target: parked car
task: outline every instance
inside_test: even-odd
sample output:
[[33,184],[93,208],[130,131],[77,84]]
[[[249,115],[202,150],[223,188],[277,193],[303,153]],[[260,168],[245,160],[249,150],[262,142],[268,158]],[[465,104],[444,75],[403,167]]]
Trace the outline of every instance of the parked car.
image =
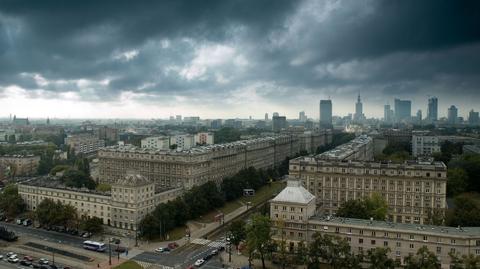
[[11,263],[16,263],[20,261],[16,256],[11,256],[7,261]]
[[44,265],[48,265],[49,263],[48,259],[44,258],[42,258],[39,260],[39,264]]
[[211,251],[211,255],[217,255],[218,253],[218,249],[215,249]]
[[164,252],[168,252],[171,250],[167,247],[160,247],[156,249],[155,248],[155,252],[164,253]]
[[170,249],[174,249],[178,247],[178,244],[176,242],[172,242],[168,244],[168,248]]
[[225,250],[225,246],[221,246],[217,247],[218,252],[219,251],[221,251]]
[[32,220],[28,219],[24,219],[26,220],[23,220],[23,225],[26,226],[30,226],[32,224]]
[[203,259],[199,259],[193,264],[197,267],[198,267],[202,266],[205,262],[205,260]]
[[16,224],[18,225],[22,225],[24,220],[25,219],[19,218],[17,219],[16,220]]
[[32,263],[31,267],[35,268],[36,269],[40,268],[42,266],[40,264],[36,263]]
[[88,232],[84,232],[82,235],[83,238],[89,238],[92,234]]
[[6,253],[6,255],[7,259],[8,258],[13,255],[15,255],[15,253],[13,252],[10,252]]
[[24,256],[24,260],[26,260],[32,262],[33,260],[34,259],[30,256]]
[[208,254],[206,254],[203,259],[205,261],[211,260],[210,259],[214,256],[210,253]]
[[32,264],[32,262],[27,260],[22,260],[21,259],[20,264],[26,266],[31,266]]

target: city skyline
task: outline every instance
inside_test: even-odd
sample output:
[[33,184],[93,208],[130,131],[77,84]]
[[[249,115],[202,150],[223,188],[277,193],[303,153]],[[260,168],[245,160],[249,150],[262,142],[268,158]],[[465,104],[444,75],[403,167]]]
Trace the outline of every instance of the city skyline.
[[412,115],[420,108],[426,117],[429,97],[438,96],[438,117],[445,117],[451,104],[458,108],[458,115],[466,118],[471,109],[479,110],[480,90],[480,29],[475,25],[478,2],[426,1],[417,2],[403,1],[394,3],[372,0],[366,4],[357,2],[308,0],[304,1],[212,1],[204,3],[178,1],[170,3],[152,1],[133,4],[129,1],[73,2],[59,5],[57,1],[24,4],[20,1],[3,1],[0,5],[0,114],[3,118],[13,113],[20,117],[67,118],[167,118],[173,115],[197,115],[203,118],[263,118],[264,113],[277,111],[288,118],[296,118],[300,110],[313,119],[318,119],[318,100],[332,98],[334,115],[344,116],[355,112],[355,102],[360,91],[364,116],[382,118],[385,103],[393,106],[395,98],[412,101]]

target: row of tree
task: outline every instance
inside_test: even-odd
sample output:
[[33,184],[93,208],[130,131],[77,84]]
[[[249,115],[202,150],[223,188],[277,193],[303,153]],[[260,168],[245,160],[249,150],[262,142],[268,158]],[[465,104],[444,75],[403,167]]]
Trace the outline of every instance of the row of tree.
[[198,217],[224,205],[226,201],[230,201],[241,197],[243,193],[243,189],[251,188],[256,190],[265,184],[269,175],[267,172],[250,167],[250,168],[241,170],[235,175],[224,180],[219,188],[214,182],[208,182],[199,186],[195,186],[179,197],[172,201],[165,203],[159,204],[152,213],[148,214],[139,224],[139,228],[141,236],[150,239],[159,237],[164,238],[168,232],[176,227],[184,226],[187,221]]
[[59,226],[72,229],[82,230],[93,233],[99,233],[103,231],[103,219],[96,217],[91,217],[89,218],[83,215],[79,216],[78,212],[74,206],[66,204],[63,204],[59,201],[56,202],[48,198],[43,200],[37,207],[34,213],[34,216],[42,226],[49,227],[55,226]]

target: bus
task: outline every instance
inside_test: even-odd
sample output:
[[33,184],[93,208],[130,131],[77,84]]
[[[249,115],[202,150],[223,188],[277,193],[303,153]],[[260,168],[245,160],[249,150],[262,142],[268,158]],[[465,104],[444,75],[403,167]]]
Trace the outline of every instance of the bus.
[[83,247],[86,249],[95,251],[100,252],[104,252],[106,249],[106,245],[103,243],[92,241],[88,241],[88,240],[83,242]]

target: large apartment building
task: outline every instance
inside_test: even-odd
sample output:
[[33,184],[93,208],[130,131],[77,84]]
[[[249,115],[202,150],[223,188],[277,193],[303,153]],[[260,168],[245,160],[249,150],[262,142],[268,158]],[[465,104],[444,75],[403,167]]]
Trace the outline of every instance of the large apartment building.
[[0,157],[0,166],[4,172],[8,172],[9,175],[14,176],[28,176],[33,175],[37,173],[37,169],[40,161],[40,156],[28,155],[5,155]]
[[374,148],[373,139],[370,137],[365,135],[361,135],[344,144],[340,145],[333,149],[317,155],[317,158],[328,160],[333,160],[344,161],[351,160],[364,161],[368,161],[373,160],[374,156]]
[[289,181],[286,188],[270,201],[270,214],[273,224],[273,239],[278,241],[285,240],[288,250],[294,251],[300,242],[305,243],[311,242],[312,236],[316,233],[338,236],[347,240],[351,247],[352,252],[357,253],[361,252],[365,253],[368,249],[379,247],[390,248],[389,256],[403,263],[405,258],[410,254],[415,254],[421,247],[425,246],[436,255],[444,268],[448,268],[451,261],[448,253],[452,252],[461,255],[480,255],[480,227],[451,227],[427,225],[408,223],[396,223],[385,221],[379,221],[333,217],[329,216],[319,216],[315,208],[315,196],[305,189],[299,181]]
[[401,223],[415,223],[420,224],[429,223],[432,214],[443,214],[446,207],[446,196],[447,166],[442,162],[430,162],[408,161],[402,164],[359,161],[336,161],[324,160],[317,157],[301,157],[290,160],[289,169],[290,177],[301,181],[304,187],[316,195],[317,199],[318,212],[325,215],[334,215],[341,204],[348,200],[364,198],[375,192],[380,193],[388,203],[389,208],[388,217],[390,221]]
[[223,144],[217,144],[197,147],[186,150],[155,150],[124,146],[105,147],[98,152],[99,162],[99,177],[101,181],[110,182],[124,176],[127,170],[133,169],[162,187],[182,187],[189,188],[193,186],[202,184],[208,181],[213,181],[220,183],[223,178],[233,175],[242,169],[252,167],[259,169],[273,168],[278,165],[288,157],[292,157],[299,152],[299,140],[297,136],[291,135],[280,135],[271,137],[266,137]]
[[412,144],[412,156],[415,157],[425,157],[432,156],[432,154],[436,153],[441,151],[441,149],[438,137],[433,135],[429,135],[428,133],[420,132],[413,132],[411,144]]
[[105,141],[100,139],[99,138],[93,135],[89,134],[74,134],[72,135],[68,135],[65,139],[65,144],[69,146],[74,149],[75,154],[88,154],[93,153],[97,151],[101,148],[105,146]]
[[79,217],[83,216],[90,217],[97,217],[102,219],[104,224],[115,228],[136,230],[138,224],[145,215],[153,211],[157,205],[174,199],[183,193],[183,189],[179,188],[171,189],[160,189],[156,187],[154,183],[137,174],[129,172],[125,177],[118,180],[112,184],[112,188],[110,192],[101,192],[93,190],[72,188],[64,186],[58,179],[47,177],[37,177],[18,184],[18,191],[20,195],[26,203],[28,210],[35,210],[38,205],[46,198],[52,199],[53,201],[74,206],[77,210]]

